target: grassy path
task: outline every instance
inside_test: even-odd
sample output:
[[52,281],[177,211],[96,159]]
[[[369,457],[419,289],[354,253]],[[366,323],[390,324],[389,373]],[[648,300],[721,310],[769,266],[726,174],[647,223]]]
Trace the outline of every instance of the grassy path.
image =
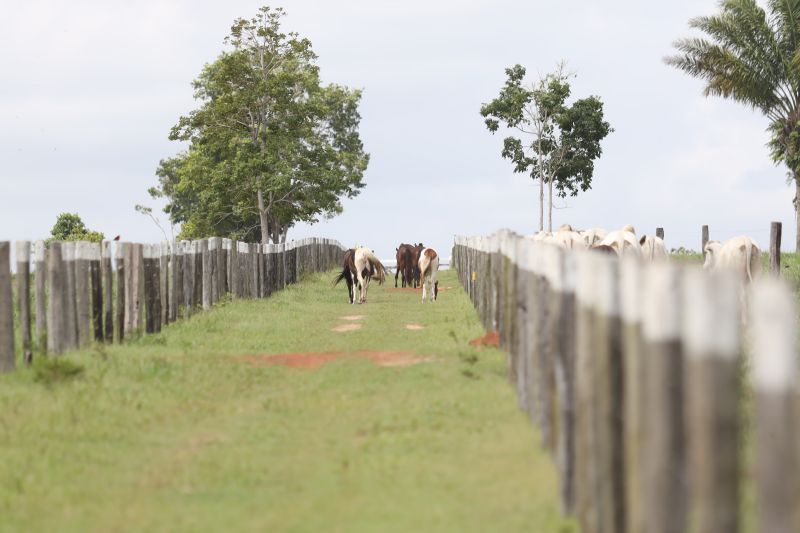
[[[559,518],[555,472],[550,460],[536,447],[537,437],[517,407],[505,375],[505,358],[498,350],[469,347],[468,341],[484,334],[453,273],[443,272],[439,303],[422,306],[416,293],[393,292],[373,284],[367,305],[348,306],[344,288],[330,289],[331,275],[314,277],[267,300],[230,303],[170,327],[165,332],[121,346],[97,348],[53,361],[38,361],[35,368],[0,377],[0,531],[506,531],[572,532],[574,525]],[[364,357],[344,357],[312,369],[250,363],[242,357],[295,352],[355,352],[361,350],[402,350],[433,360],[406,367],[383,367]],[[339,333],[330,331],[347,315],[363,315],[361,330]],[[414,323],[425,328],[412,332],[404,326]]]

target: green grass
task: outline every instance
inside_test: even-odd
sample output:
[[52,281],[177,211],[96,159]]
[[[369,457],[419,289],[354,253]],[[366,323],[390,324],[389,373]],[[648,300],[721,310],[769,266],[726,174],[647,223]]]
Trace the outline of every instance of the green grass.
[[[497,349],[469,347],[468,341],[484,333],[453,272],[442,272],[440,302],[421,306],[418,294],[390,292],[373,284],[367,305],[349,306],[343,287],[330,288],[331,274],[313,277],[266,300],[228,303],[167,328],[164,332],[120,346],[100,346],[55,360],[36,358],[34,366],[0,378],[0,531],[515,531],[574,532],[577,526],[559,517],[556,474],[551,459],[537,447],[538,437],[516,405],[506,374],[505,356]],[[408,350],[434,361],[402,368],[385,368],[360,358],[345,358],[314,369],[247,364],[238,356],[343,350]],[[364,314],[362,331],[331,333],[342,315]],[[406,331],[408,322],[426,326],[422,331]]]

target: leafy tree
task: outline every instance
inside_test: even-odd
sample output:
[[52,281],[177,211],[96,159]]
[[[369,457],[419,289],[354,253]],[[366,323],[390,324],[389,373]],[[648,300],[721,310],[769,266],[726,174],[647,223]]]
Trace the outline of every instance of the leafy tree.
[[665,58],[666,63],[706,82],[704,94],[729,98],[761,111],[770,121],[768,128],[771,136],[769,146],[773,162],[788,167],[788,178],[795,183],[795,204],[797,229],[796,251],[800,252],[800,214],[796,211],[800,205],[800,21],[800,0],[768,0],[766,11],[753,0],[721,0],[719,14],[690,19],[689,26],[705,33],[708,38],[686,38],[674,42],[679,54]]
[[548,230],[552,232],[552,208],[554,188],[559,197],[574,196],[591,188],[595,160],[602,154],[600,143],[613,129],[604,121],[602,100],[595,96],[577,100],[569,107],[566,102],[570,95],[569,74],[565,72],[563,62],[556,71],[541,78],[534,84],[524,84],[526,69],[519,64],[505,70],[507,79],[497,98],[482,106],[480,111],[490,132],[496,133],[502,124],[507,128],[516,130],[522,135],[505,137],[502,156],[514,163],[514,172],[528,174],[540,183],[539,204],[539,230],[544,229],[544,184],[548,183]]
[[217,233],[252,240],[260,233],[261,243],[284,241],[289,227],[299,221],[314,223],[321,217],[330,217],[342,212],[341,197],[355,197],[364,186],[363,175],[369,160],[358,134],[360,91],[333,84],[322,85],[310,42],[294,33],[282,33],[279,26],[284,10],[263,7],[254,19],[237,19],[225,41],[232,47],[204,69],[194,83],[195,97],[203,103],[171,129],[170,139],[191,142],[188,150],[172,158],[162,160],[157,170],[160,185],[150,190],[151,195],[169,198],[166,210],[172,221],[182,223],[182,237],[193,237]]
[[58,215],[56,222],[51,230],[51,239],[63,241],[87,241],[99,243],[103,241],[104,237],[103,233],[95,231],[89,230],[77,213],[62,213]]

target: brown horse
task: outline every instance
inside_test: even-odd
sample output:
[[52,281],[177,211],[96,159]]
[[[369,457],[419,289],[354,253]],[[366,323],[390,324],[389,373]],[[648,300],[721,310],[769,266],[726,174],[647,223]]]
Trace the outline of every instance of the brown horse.
[[424,245],[420,242],[419,244],[415,244],[411,249],[411,281],[407,282],[410,284],[413,284],[413,288],[417,288],[420,284],[420,274],[419,263],[420,255],[424,249]]
[[396,262],[395,287],[397,287],[397,279],[399,274],[401,281],[401,286],[404,288],[411,284],[411,280],[413,276],[412,249],[412,245],[403,243],[396,249]]

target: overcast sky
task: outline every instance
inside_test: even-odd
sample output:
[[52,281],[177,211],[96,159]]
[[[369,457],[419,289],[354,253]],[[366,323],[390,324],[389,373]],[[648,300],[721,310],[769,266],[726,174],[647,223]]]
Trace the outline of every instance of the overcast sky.
[[[522,63],[532,78],[551,71],[562,58],[577,76],[573,81],[573,97],[600,96],[614,132],[605,140],[591,191],[564,202],[554,214],[554,225],[616,228],[631,222],[641,234],[665,227],[667,246],[699,248],[701,224],[710,224],[712,239],[749,233],[763,249],[768,245],[770,220],[784,222],[783,250],[794,248],[793,190],[786,185],[785,171],[769,161],[765,118],[735,103],[702,96],[702,83],[662,63],[675,39],[689,35],[688,18],[716,12],[717,0],[675,0],[669,3],[634,0],[423,1],[413,0],[288,0],[268,5],[287,9],[284,27],[312,40],[324,80],[363,89],[361,136],[371,157],[363,194],[345,204],[344,214],[332,220],[292,229],[289,237],[324,236],[373,247],[382,258],[393,257],[398,242],[422,241],[449,255],[453,234],[485,234],[503,226],[528,234],[538,227],[537,189],[530,178],[512,173],[512,165],[500,157],[502,137],[487,132],[478,108],[498,94],[506,67]],[[155,242],[162,237],[154,223],[133,210],[136,203],[155,205],[145,191],[155,183],[158,160],[178,153],[182,145],[166,139],[171,125],[196,106],[190,84],[204,65],[217,57],[234,18],[254,16],[262,2],[11,0],[4,2],[0,26],[0,239],[33,239],[47,236],[59,212],[78,212],[90,228],[128,240]]]

